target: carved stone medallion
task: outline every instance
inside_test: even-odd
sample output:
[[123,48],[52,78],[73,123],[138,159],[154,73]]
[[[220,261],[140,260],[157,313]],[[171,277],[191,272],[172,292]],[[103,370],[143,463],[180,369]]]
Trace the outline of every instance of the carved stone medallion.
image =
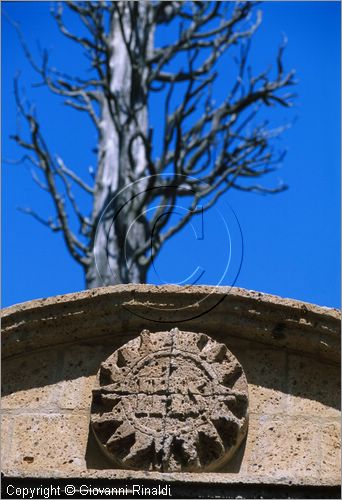
[[241,366],[225,345],[218,343],[206,335],[180,331],[176,328],[168,332],[151,333],[145,329],[140,335],[117,350],[102,364],[98,373],[98,388],[93,391],[91,422],[96,438],[106,455],[119,466],[126,468],[163,471],[186,471],[217,470],[230,459],[246,435],[248,402],[247,382]]

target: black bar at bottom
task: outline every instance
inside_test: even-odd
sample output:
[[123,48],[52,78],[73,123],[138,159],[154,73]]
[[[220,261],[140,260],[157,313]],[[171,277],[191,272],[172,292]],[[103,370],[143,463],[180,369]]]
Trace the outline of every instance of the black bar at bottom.
[[167,498],[177,498],[181,499],[200,498],[206,499],[215,498],[281,499],[286,498],[292,499],[303,498],[323,498],[337,499],[341,498],[341,491],[339,487],[315,486],[298,486],[268,485],[254,484],[200,483],[176,482],[168,483],[151,480],[136,480],[76,479],[14,478],[2,477],[1,485],[2,499],[85,499],[89,498],[102,499],[130,498],[134,499]]

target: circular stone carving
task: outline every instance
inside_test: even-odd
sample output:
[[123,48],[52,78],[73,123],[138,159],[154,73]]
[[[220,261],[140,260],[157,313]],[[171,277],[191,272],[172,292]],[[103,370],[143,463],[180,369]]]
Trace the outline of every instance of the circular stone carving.
[[98,373],[98,388],[93,391],[91,422],[95,436],[106,455],[118,465],[125,468],[164,471],[184,471],[217,470],[230,459],[246,435],[248,402],[247,382],[241,365],[224,344],[218,343],[206,335],[189,332],[181,332],[176,328],[168,332],[151,333],[145,329],[140,335],[117,350],[102,364]]

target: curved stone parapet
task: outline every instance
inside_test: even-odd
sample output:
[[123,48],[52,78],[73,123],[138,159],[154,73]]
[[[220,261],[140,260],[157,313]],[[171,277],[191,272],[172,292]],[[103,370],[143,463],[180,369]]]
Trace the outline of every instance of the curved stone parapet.
[[227,335],[254,342],[260,342],[272,348],[281,348],[312,354],[328,361],[340,362],[340,312],[336,309],[319,306],[291,299],[286,299],[264,293],[229,287],[197,286],[172,286],[136,285],[130,284],[99,288],[75,293],[35,300],[12,306],[2,311],[2,356],[7,357],[40,348],[69,343],[98,340],[105,336],[124,335],[128,341],[131,331],[134,336],[144,327],[155,331],[156,326],[171,329],[176,323],[180,328],[183,323],[188,330],[205,332],[223,342]]

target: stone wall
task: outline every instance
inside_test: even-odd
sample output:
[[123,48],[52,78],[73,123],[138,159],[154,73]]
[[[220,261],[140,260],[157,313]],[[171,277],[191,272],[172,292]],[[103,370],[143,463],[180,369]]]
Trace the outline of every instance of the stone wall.
[[[94,290],[21,304],[3,311],[2,358],[2,470],[6,477],[35,477],[141,479],[187,483],[284,485],[332,487],[340,483],[340,350],[340,324],[338,311],[239,289],[200,287],[181,288],[128,285]],[[207,334],[219,342],[224,342],[241,364],[247,377],[249,396],[249,424],[247,438],[234,457],[219,473],[168,473],[118,470],[102,453],[89,427],[92,391],[100,364],[116,349],[146,328],[152,332],[175,328]]]

